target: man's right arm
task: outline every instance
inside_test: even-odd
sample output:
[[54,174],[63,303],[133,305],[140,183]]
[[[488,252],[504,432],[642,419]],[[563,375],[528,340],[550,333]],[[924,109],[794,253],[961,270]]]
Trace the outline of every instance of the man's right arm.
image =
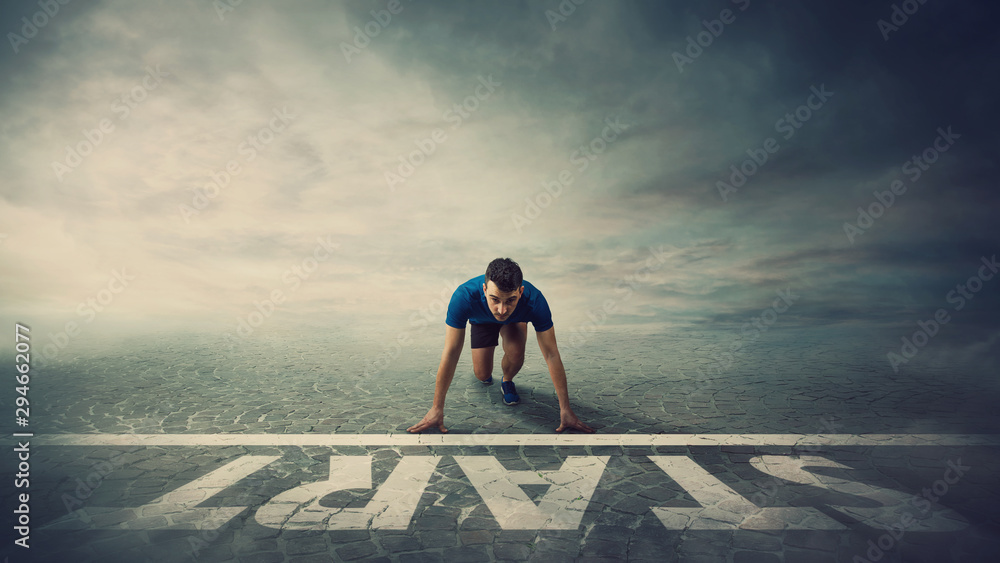
[[443,423],[445,400],[448,390],[453,379],[457,364],[464,344],[465,328],[458,329],[446,324],[445,343],[436,377],[435,391],[432,407],[420,422],[406,430],[410,432],[419,432],[436,425],[441,432],[448,432]]

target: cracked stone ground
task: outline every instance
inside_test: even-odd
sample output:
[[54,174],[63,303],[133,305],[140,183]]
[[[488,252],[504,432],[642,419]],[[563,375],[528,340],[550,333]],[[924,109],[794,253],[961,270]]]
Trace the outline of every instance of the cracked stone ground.
[[[785,446],[572,446],[555,444],[558,408],[543,360],[530,337],[526,363],[516,380],[523,404],[503,406],[498,385],[484,387],[472,376],[469,350],[463,352],[445,409],[450,434],[551,434],[552,446],[31,446],[31,557],[5,544],[10,561],[155,561],[314,562],[335,560],[424,561],[728,561],[733,562],[860,561],[980,561],[1000,550],[1000,457],[995,446],[836,446],[803,450]],[[728,334],[603,329],[583,345],[563,350],[574,411],[601,434],[874,434],[1000,434],[996,383],[972,365],[943,365],[918,357],[895,375],[884,355],[895,343],[860,332],[773,330],[736,356],[736,362],[720,373],[711,368],[713,352],[728,345]],[[165,434],[399,434],[423,416],[430,404],[442,335],[421,331],[377,372],[370,367],[386,351],[383,342],[330,331],[273,329],[232,345],[215,334],[169,333],[77,341],[54,361],[33,370],[31,430],[38,436],[70,433]],[[406,456],[439,457],[406,529],[300,530],[262,526],[254,514],[272,499],[301,485],[328,480],[331,456],[371,456],[372,489],[354,488],[322,496],[325,508],[364,508]],[[606,465],[574,529],[504,529],[460,466],[461,456],[494,456],[507,472],[554,475],[569,456],[607,456]],[[893,521],[879,522],[865,516],[897,495],[910,498],[944,478],[951,462],[967,469],[935,502],[933,532],[914,527],[872,552]],[[680,455],[737,493],[737,498],[683,487],[654,461]],[[215,494],[180,489],[212,471],[253,456],[276,458]],[[247,507],[219,528],[193,529],[190,513],[150,503],[168,493],[204,508]],[[779,460],[817,455],[837,465],[812,470],[830,486],[768,475],[762,460]],[[744,522],[736,529],[667,528],[654,509],[700,509],[700,517],[714,522]],[[749,525],[746,513],[765,507],[810,508],[812,517],[789,511],[772,523]],[[526,498],[541,504],[552,484],[522,484]],[[810,526],[809,518],[838,523],[838,530],[783,528]],[[16,460],[5,445],[4,473],[14,475]],[[15,507],[14,489],[4,486],[4,507]],[[70,525],[45,528],[73,510]],[[3,404],[13,411],[13,390],[3,390]],[[14,526],[8,508],[3,527]]]

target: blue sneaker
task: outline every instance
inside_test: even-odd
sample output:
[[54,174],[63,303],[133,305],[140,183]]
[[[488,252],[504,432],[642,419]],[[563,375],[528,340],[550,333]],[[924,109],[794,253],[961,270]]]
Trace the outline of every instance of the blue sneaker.
[[482,384],[486,386],[492,385],[493,383],[493,379],[491,375],[487,380],[481,381]]
[[514,383],[511,381],[501,381],[501,388],[503,395],[503,400],[506,405],[516,405],[519,401],[519,396],[517,393]]

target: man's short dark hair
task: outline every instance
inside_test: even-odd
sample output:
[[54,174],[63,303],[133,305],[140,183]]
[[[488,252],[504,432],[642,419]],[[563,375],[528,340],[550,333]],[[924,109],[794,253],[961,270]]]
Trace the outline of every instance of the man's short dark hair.
[[485,277],[485,284],[492,280],[501,292],[507,293],[515,291],[521,286],[523,281],[522,272],[518,264],[509,258],[497,258],[490,262],[486,270]]

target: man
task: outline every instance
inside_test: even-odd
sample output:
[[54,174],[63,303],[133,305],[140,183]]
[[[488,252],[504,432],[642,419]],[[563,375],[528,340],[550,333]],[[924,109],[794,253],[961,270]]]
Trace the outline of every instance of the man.
[[500,336],[503,340],[502,377],[501,390],[505,404],[514,405],[520,401],[512,379],[523,365],[528,321],[533,324],[540,349],[545,360],[558,398],[560,410],[560,423],[557,432],[570,428],[593,433],[592,428],[581,422],[570,408],[565,371],[557,347],[550,310],[543,294],[523,278],[518,264],[508,258],[497,258],[488,265],[485,275],[472,278],[457,288],[452,297],[447,312],[445,345],[437,373],[433,405],[420,422],[408,428],[408,432],[419,432],[435,426],[443,433],[448,431],[443,424],[445,398],[453,377],[464,343],[466,322],[471,323],[471,341],[473,368],[476,377],[484,384],[491,386],[494,354]]

